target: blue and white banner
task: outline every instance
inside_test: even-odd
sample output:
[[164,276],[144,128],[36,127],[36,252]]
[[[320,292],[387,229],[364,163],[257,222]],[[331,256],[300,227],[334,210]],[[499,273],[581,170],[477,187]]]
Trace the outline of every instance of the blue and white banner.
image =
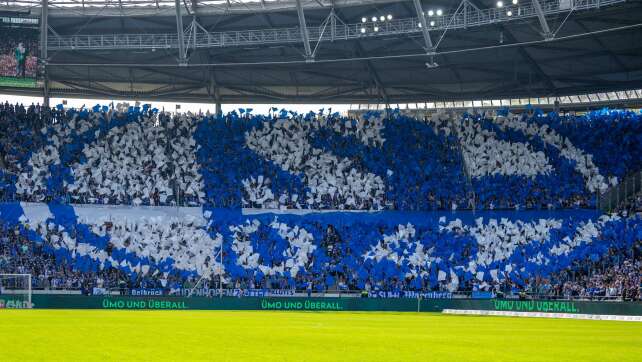
[[137,289],[131,289],[130,291],[130,295],[135,296],[160,296],[164,294],[163,289],[159,288],[139,288]]
[[368,293],[368,298],[410,298],[415,299],[419,298],[424,299],[452,299],[453,295],[451,292],[437,291],[372,291]]
[[471,297],[474,299],[491,299],[495,297],[494,293],[491,291],[472,291],[472,293]]
[[[287,290],[253,289],[223,289],[223,295],[229,297],[282,297],[295,296],[295,290],[291,289]],[[193,290],[189,289],[174,288],[170,290],[170,295],[185,296],[214,297],[220,295],[221,290],[217,288],[199,288]]]

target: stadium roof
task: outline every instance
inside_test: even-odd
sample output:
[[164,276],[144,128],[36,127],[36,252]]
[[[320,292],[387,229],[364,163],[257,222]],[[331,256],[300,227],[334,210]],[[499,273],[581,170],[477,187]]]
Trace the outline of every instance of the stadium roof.
[[[122,0],[118,1],[108,0],[49,0],[50,16],[84,16],[98,14],[103,16],[138,15],[155,15],[166,14],[174,16],[175,0]],[[180,1],[186,9],[197,12],[202,15],[241,13],[264,12],[290,10],[296,10],[296,0],[190,0],[185,2]],[[400,0],[311,0],[304,0],[302,4],[304,9],[313,8],[324,8],[363,5],[375,5],[379,3],[388,3]],[[2,4],[6,9],[10,8],[16,11],[28,11],[32,9],[39,9],[42,5],[42,1],[36,0],[3,0]]]
[[[49,71],[52,95],[67,95],[175,100],[212,101],[216,98],[225,103],[347,103],[388,102],[392,103],[489,98],[551,96],[639,88],[642,84],[642,4],[638,1],[606,0],[575,0],[575,4],[597,4],[596,8],[556,11],[545,16],[547,24],[556,37],[545,41],[539,17],[517,17],[519,7],[529,7],[532,0],[521,0],[497,10],[496,0],[472,0],[466,5],[496,14],[488,21],[464,27],[453,27],[445,14],[459,15],[461,0],[439,0],[423,3],[424,11],[441,9],[445,19],[429,30],[434,44],[439,44],[432,57],[426,53],[426,42],[412,1],[376,0],[301,1],[310,36],[310,48],[315,50],[313,59],[309,58],[300,36],[300,22],[295,1],[185,1],[182,7],[187,64],[179,67],[178,50],[172,45],[157,47],[159,36],[174,36],[168,42],[176,44],[176,11],[173,1],[91,1],[50,0]],[[5,1],[0,10],[28,11],[36,17],[41,7],[28,1]],[[330,20],[343,27],[346,36],[329,39],[324,27]],[[390,27],[378,19],[388,15],[393,18]],[[513,6],[516,14],[509,19],[505,13]],[[554,1],[561,9],[566,0]],[[153,41],[136,43],[136,37]],[[546,8],[551,0],[539,0]],[[362,26],[365,32],[357,36]],[[374,15],[379,23],[371,22]]]

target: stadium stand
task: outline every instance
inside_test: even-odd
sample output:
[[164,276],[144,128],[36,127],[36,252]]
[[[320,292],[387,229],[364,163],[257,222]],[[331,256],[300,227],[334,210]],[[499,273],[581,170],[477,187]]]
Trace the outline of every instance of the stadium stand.
[[387,116],[372,111],[356,119],[321,112],[303,115],[276,109],[264,117],[244,110],[223,116],[163,113],[148,106],[99,106],[78,110],[58,108],[49,113],[36,106],[2,105],[0,122],[7,132],[2,139],[2,240],[0,272],[17,271],[34,274],[35,287],[101,289],[161,288],[167,291],[190,288],[203,276],[208,284],[250,289],[288,289],[321,291],[362,290],[525,293],[561,297],[565,296],[639,298],[640,247],[642,219],[639,215],[602,215],[593,209],[598,195],[628,174],[641,170],[641,115],[629,111],[593,112],[581,117],[534,112],[515,116],[502,109],[496,114],[435,115],[427,119],[415,119],[396,111]]
[[[230,114],[224,117],[190,115],[172,116],[156,112],[147,106],[118,110],[103,108],[61,111],[40,129],[12,120],[40,117],[36,107],[27,111],[6,105],[2,121],[11,127],[24,127],[8,134],[9,142],[28,142],[25,146],[6,143],[8,170],[19,174],[15,199],[23,201],[39,201],[63,198],[76,203],[150,205],[204,205],[226,208],[428,211],[450,209],[553,209],[595,206],[597,194],[618,183],[623,176],[641,169],[640,115],[629,112],[592,113],[581,117],[536,114],[532,117],[510,115],[464,114],[460,121],[441,114],[426,120],[418,120],[396,113],[384,120],[380,113],[367,113],[360,119],[350,119],[337,115],[299,115],[283,112],[264,116]],[[33,151],[28,160],[16,158],[17,152],[26,147]],[[45,147],[29,146],[34,139],[43,143]],[[573,144],[572,138],[581,140],[583,148]],[[562,125],[574,122],[574,128]]]

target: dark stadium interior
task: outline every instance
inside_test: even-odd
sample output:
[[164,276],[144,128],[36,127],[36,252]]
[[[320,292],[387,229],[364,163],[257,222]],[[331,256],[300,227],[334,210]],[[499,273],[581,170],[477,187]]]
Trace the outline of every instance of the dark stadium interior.
[[[120,51],[116,50],[85,51],[81,50],[60,51],[50,50],[49,68],[52,95],[112,96],[202,101],[212,101],[216,87],[223,103],[304,103],[314,101],[349,103],[394,103],[439,100],[476,100],[482,93],[486,98],[571,95],[583,92],[628,89],[642,81],[642,49],[639,45],[639,28],[563,39],[568,36],[635,24],[642,13],[639,2],[629,2],[601,9],[597,17],[590,11],[578,11],[565,22],[554,41],[544,42],[536,18],[447,31],[437,51],[437,68],[426,68],[427,56],[362,60],[358,58],[382,57],[424,53],[421,32],[385,37],[364,36],[355,40],[324,41],[320,43],[314,63],[304,63],[302,44],[298,43],[200,49],[188,49],[189,64],[216,64],[213,66],[163,67],[156,64],[177,65],[177,49]],[[96,7],[83,10],[51,9],[49,24],[59,35],[82,34],[176,34],[176,21],[173,9],[157,10],[147,7],[144,16],[119,15],[118,9]],[[286,10],[251,12],[238,3],[229,10],[201,6],[194,0],[183,14],[184,28],[194,19],[209,32],[298,27],[297,12],[292,2],[285,2]],[[339,2],[335,10],[338,18],[348,24],[359,23],[364,16],[392,14],[397,19],[416,17],[411,1],[378,2],[360,5],[349,0],[347,6]],[[320,25],[329,14],[332,3],[303,2],[308,26]],[[429,5],[453,11],[460,1],[438,1]],[[557,29],[568,13],[561,13],[549,19],[551,29]],[[493,0],[476,0],[471,2],[482,8],[493,8]],[[115,64],[136,65],[131,67],[105,66],[83,66],[79,64]],[[489,46],[487,50],[464,51]],[[249,66],[242,63],[264,63]],[[438,31],[432,34],[436,38],[441,35]]]

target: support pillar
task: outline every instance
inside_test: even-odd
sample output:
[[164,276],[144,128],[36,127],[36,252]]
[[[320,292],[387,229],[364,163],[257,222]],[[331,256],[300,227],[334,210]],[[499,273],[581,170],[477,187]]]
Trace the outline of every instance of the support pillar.
[[299,21],[299,25],[302,39],[305,51],[305,59],[310,62],[313,61],[311,45],[310,44],[308,31],[305,18],[304,12],[302,6],[301,0],[296,0],[297,12]]
[[43,92],[43,108],[49,110],[50,104],[49,88],[48,63],[48,0],[42,0],[41,19],[41,27],[40,42],[41,52],[40,57],[42,62]]
[[552,33],[545,17],[543,9],[539,1],[540,0],[532,0],[533,6],[537,15],[540,25],[542,29],[543,35],[546,40],[550,40],[554,37]]
[[[222,116],[222,107],[220,99],[220,94],[216,99],[215,107],[216,115],[218,116]],[[218,90],[216,92],[218,95]]]
[[184,32],[182,16],[181,4],[180,0],[175,0],[176,17],[176,21],[178,41],[179,58],[178,61],[180,66],[184,66],[187,65],[187,58],[184,40]]
[[434,53],[434,48],[430,33],[428,27],[429,26],[427,22],[421,2],[421,0],[412,0],[415,8],[416,14],[420,22],[421,26],[422,34],[424,38],[425,46],[425,50],[428,55]]
[[218,84],[217,85],[215,74],[213,69],[210,69],[208,91],[209,96],[214,98],[215,104],[215,108],[216,116],[222,116],[222,109],[220,91]]

